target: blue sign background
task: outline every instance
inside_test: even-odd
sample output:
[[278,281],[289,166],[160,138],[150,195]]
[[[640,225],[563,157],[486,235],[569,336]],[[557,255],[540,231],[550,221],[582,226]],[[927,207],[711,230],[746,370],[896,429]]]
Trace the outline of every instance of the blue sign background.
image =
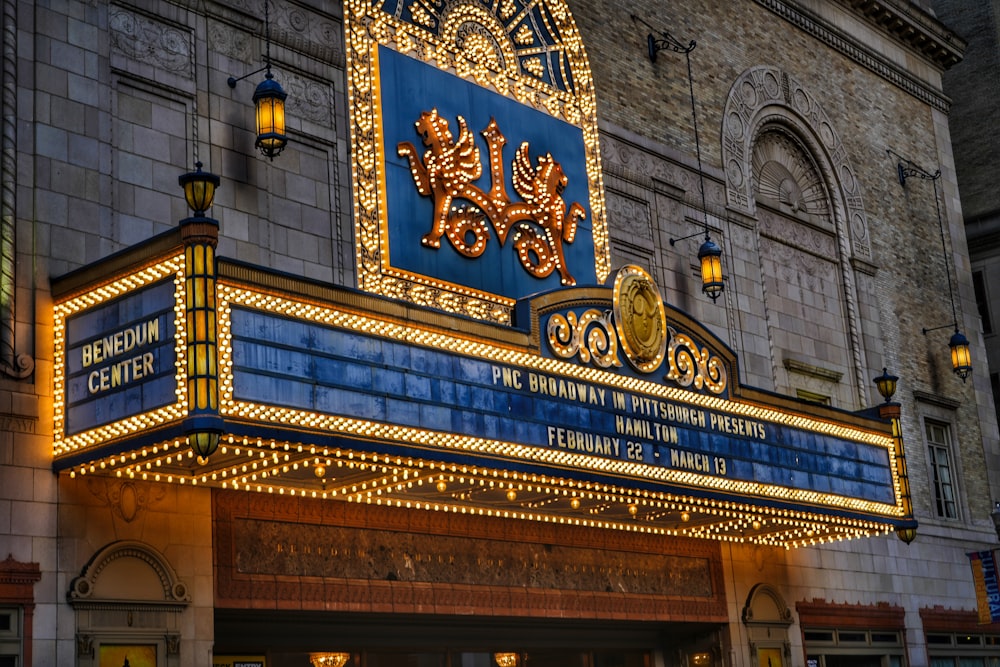
[[[71,435],[171,404],[176,401],[174,286],[172,279],[167,279],[96,307],[83,313],[66,318],[66,388],[65,435]],[[148,345],[85,367],[82,363],[82,348],[96,340],[153,320],[159,321],[159,339],[156,344]],[[147,352],[153,353],[154,374],[137,381],[125,383],[117,387],[91,394],[88,386],[91,374],[116,363],[124,362]]]
[[587,216],[580,222],[574,243],[564,243],[566,265],[579,285],[597,285],[585,148],[581,129],[386,47],[379,48],[388,228],[391,267],[516,299],[545,290],[561,287],[557,270],[544,280],[529,275],[520,264],[510,236],[502,247],[492,225],[485,253],[474,259],[459,254],[443,236],[439,250],[422,246],[421,237],[433,227],[433,199],[419,195],[407,161],[396,153],[398,142],[412,142],[421,160],[426,149],[413,126],[423,112],[437,108],[439,115],[448,121],[453,137],[458,140],[458,114],[464,117],[479,146],[483,172],[475,185],[487,192],[490,187],[489,150],[481,132],[494,117],[507,141],[503,153],[507,190],[512,202],[521,201],[513,187],[510,164],[520,143],[527,141],[533,166],[539,157],[549,152],[561,164],[569,182],[562,196],[568,206],[575,201],[587,209]]
[[[627,461],[625,441],[640,441],[642,462],[652,465],[670,466],[671,449],[726,459],[726,478],[818,491],[889,504],[895,503],[888,453],[884,448],[766,422],[766,439],[743,437],[713,429],[673,423],[613,407],[612,389],[574,379],[574,384],[605,391],[603,404],[566,400],[497,383],[494,363],[239,308],[232,309],[234,399],[362,419],[540,447],[553,447],[551,428],[620,439],[621,449],[609,454]],[[676,441],[666,444],[618,433],[616,416],[676,426]],[[710,417],[712,411],[696,408]]]

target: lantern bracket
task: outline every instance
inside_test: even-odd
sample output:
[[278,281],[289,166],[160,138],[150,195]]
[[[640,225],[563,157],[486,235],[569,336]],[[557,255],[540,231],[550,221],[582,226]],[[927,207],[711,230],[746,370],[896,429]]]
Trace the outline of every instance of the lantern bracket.
[[925,327],[922,329],[922,333],[925,335],[930,332],[940,330],[947,328],[954,328],[955,332],[959,330],[957,322],[950,323],[939,326],[929,328]]
[[709,237],[708,233],[704,230],[700,230],[692,234],[678,238],[670,238],[669,241],[670,245],[673,246],[678,242],[690,239],[704,234],[707,241]]
[[235,89],[236,85],[238,82],[267,70],[270,70],[270,63],[254,71],[237,78],[231,76],[227,78],[227,84],[231,89]]

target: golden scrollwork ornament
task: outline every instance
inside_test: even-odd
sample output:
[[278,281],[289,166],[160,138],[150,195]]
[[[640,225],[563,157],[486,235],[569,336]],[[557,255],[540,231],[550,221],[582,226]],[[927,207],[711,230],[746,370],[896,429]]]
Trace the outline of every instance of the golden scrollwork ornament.
[[578,355],[581,363],[594,363],[597,367],[606,368],[622,365],[618,358],[618,344],[609,312],[591,308],[578,315],[571,311],[565,314],[556,313],[549,318],[547,326],[547,339],[550,350],[559,357],[568,358]]
[[717,356],[711,355],[707,347],[700,348],[692,338],[669,327],[668,331],[670,340],[667,352],[669,370],[665,379],[676,381],[682,387],[693,387],[698,390],[704,388],[715,395],[725,391],[727,384],[727,374],[725,366]]

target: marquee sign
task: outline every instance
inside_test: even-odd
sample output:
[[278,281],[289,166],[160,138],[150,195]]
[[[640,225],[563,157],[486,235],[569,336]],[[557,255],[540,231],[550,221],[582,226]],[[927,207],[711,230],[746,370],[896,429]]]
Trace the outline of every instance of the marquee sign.
[[857,415],[757,393],[736,383],[733,353],[696,322],[664,302],[650,276],[638,267],[624,267],[607,286],[568,288],[520,301],[516,308],[524,329],[500,327],[334,287],[322,288],[222,261],[218,274],[219,414],[224,431],[219,449],[205,460],[193,456],[181,426],[187,414],[184,313],[186,300],[183,262],[171,258],[56,302],[56,468],[76,474],[109,474],[185,484],[503,516],[789,546],[882,533],[912,522],[900,481],[901,459],[888,424]]
[[593,88],[587,58],[571,15],[562,0],[440,3],[411,1],[386,3],[357,0],[347,3],[348,66],[351,107],[359,286],[368,291],[508,325],[514,303],[527,295],[565,286],[602,284],[610,272]]

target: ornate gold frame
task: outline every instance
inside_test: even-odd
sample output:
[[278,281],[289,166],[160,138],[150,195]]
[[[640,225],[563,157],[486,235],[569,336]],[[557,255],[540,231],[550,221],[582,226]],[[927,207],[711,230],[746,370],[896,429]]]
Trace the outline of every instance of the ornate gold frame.
[[[359,287],[366,291],[501,324],[510,324],[514,302],[511,298],[392,268],[388,262],[385,166],[379,79],[378,46],[386,46],[582,128],[585,150],[597,280],[602,284],[611,273],[594,90],[587,56],[571,13],[563,0],[541,0],[530,7],[543,7],[549,34],[559,36],[555,47],[564,53],[568,71],[561,72],[564,88],[553,86],[536,77],[544,49],[553,49],[531,32],[528,22],[518,21],[519,10],[513,0],[499,0],[492,15],[480,3],[464,1],[447,2],[441,8],[416,0],[396,4],[396,15],[382,11],[383,3],[366,0],[348,0],[345,9],[345,19],[355,228]],[[480,39],[459,38],[459,25],[468,34],[469,25],[476,25]],[[400,18],[405,11],[413,22]]]

